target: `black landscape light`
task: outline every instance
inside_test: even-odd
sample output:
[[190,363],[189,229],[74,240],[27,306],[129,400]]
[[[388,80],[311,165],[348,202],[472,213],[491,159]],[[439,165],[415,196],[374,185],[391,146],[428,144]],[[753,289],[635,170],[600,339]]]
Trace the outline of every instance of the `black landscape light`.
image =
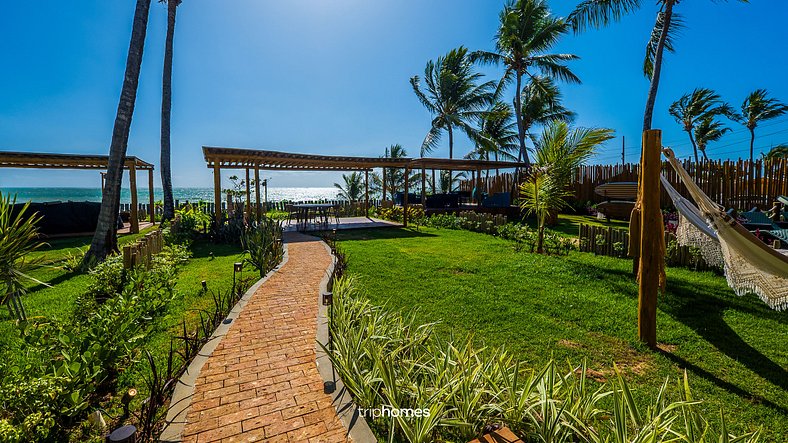
[[322,294],[322,302],[323,306],[329,306],[333,304],[333,293],[331,292],[327,292]]
[[241,262],[236,262],[235,264],[234,262],[233,279],[233,292],[235,292],[236,286],[236,274],[240,274],[241,278],[242,278],[243,263]]

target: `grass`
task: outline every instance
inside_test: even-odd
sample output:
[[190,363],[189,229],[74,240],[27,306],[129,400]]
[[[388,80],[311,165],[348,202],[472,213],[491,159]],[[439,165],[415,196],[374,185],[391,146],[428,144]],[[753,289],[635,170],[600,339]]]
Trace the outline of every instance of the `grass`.
[[440,321],[438,332],[448,338],[451,334],[469,334],[491,346],[504,346],[533,367],[540,367],[551,358],[578,364],[587,359],[593,375],[599,382],[612,376],[614,361],[624,372],[637,391],[640,403],[654,396],[666,376],[676,380],[687,369],[696,396],[705,400],[703,407],[708,418],[718,421],[720,407],[725,409],[728,426],[738,434],[763,426],[767,442],[788,440],[788,350],[784,349],[788,332],[788,316],[771,310],[754,296],[736,297],[721,276],[682,269],[668,269],[668,291],[659,298],[658,335],[661,350],[653,353],[637,341],[637,286],[630,274],[631,261],[575,252],[567,257],[551,257],[514,251],[510,242],[483,234],[426,228],[419,231],[399,229],[348,231],[340,232],[341,247],[349,256],[349,272],[357,276],[359,284],[374,302],[402,310],[417,309],[417,316],[424,322]]

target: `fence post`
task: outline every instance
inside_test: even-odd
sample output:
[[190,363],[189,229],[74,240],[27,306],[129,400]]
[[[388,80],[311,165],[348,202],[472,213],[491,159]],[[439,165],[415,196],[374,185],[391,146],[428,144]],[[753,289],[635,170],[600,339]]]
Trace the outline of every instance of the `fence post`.
[[657,297],[659,289],[660,275],[664,261],[663,247],[664,243],[664,228],[659,204],[660,188],[659,176],[661,168],[661,130],[646,130],[643,135],[643,147],[641,161],[641,215],[639,271],[638,324],[639,339],[652,348],[656,348],[656,313]]

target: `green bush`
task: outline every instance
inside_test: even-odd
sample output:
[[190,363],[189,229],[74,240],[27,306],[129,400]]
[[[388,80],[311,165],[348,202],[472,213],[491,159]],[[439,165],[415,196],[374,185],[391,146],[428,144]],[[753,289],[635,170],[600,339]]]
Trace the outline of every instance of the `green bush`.
[[453,214],[444,213],[442,214],[435,214],[425,219],[425,226],[440,229],[456,229],[454,230],[462,229],[461,221],[459,217]]
[[[377,208],[377,214],[380,218],[397,222],[403,222],[403,206],[394,206],[390,208]],[[418,225],[423,224],[422,220],[424,220],[425,216],[424,209],[419,206],[408,206],[408,212],[409,220]]]
[[163,315],[168,305],[175,297],[175,275],[177,268],[187,257],[186,248],[178,246],[165,249],[163,253],[155,256],[150,271],[141,266],[124,272],[120,260],[113,258],[98,266],[91,274],[93,281],[88,292],[80,298],[80,311],[68,323],[55,320],[36,322],[19,322],[19,333],[30,353],[39,357],[39,361],[29,360],[26,367],[7,366],[0,360],[0,396],[3,406],[0,416],[0,441],[38,441],[50,438],[82,417],[89,406],[98,403],[105,393],[110,392],[118,374],[131,363],[156,318]]
[[282,261],[284,253],[282,238],[283,229],[281,221],[265,218],[262,221],[246,228],[241,238],[241,242],[248,257],[244,260],[259,270],[260,278],[264,276]]
[[[529,252],[536,252],[538,232],[526,225],[509,223],[497,227],[497,232],[500,237],[506,239],[516,242],[518,249],[523,249]],[[545,228],[544,235],[544,242],[543,247],[545,253],[556,255],[566,255],[575,247],[571,239],[560,235]]]
[[212,217],[202,210],[200,205],[195,206],[188,204],[180,209],[175,211],[175,217],[163,231],[166,242],[170,244],[188,244],[195,240],[200,234],[205,232],[212,223]]
[[470,338],[443,340],[434,333],[432,324],[418,324],[413,316],[401,315],[373,305],[355,289],[352,278],[343,277],[333,283],[334,296],[329,326],[333,340],[331,349],[325,349],[342,380],[361,409],[428,409],[428,415],[406,417],[393,414],[368,421],[381,440],[418,443],[441,441],[468,441],[479,436],[491,427],[508,426],[526,441],[551,442],[613,442],[624,443],[678,441],[690,443],[739,441],[752,443],[758,440],[759,432],[735,437],[724,428],[714,429],[699,412],[698,401],[693,399],[686,376],[678,380],[675,398],[668,398],[669,379],[648,405],[636,404],[624,376],[616,370],[613,382],[594,386],[588,378],[585,364],[576,367],[568,366],[563,372],[554,361],[539,370],[526,369],[525,363],[517,361],[503,349],[489,350],[475,346]]

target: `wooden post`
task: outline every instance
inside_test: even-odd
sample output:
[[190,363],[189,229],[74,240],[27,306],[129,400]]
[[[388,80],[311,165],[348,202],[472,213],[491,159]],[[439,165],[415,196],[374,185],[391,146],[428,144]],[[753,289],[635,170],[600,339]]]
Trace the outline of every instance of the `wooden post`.
[[132,162],[129,169],[130,191],[131,198],[130,217],[130,232],[134,234],[139,232],[138,203],[136,176],[136,165]]
[[245,211],[246,221],[248,224],[251,220],[251,191],[250,174],[250,170],[247,166],[246,171],[246,198]]
[[255,181],[255,189],[256,197],[255,195],[257,221],[262,220],[263,209],[261,205],[260,182],[259,165],[255,165],[255,175],[254,173]]
[[472,170],[471,173],[472,173],[471,182],[470,181],[471,188],[470,197],[471,203],[475,203],[475,197],[476,191],[475,193],[476,180],[475,175],[476,171]]
[[150,222],[155,225],[155,208],[154,185],[154,170],[150,169],[148,174],[149,190],[149,210]]
[[217,226],[221,225],[222,220],[221,197],[221,177],[220,166],[217,159],[214,164],[214,190],[215,196],[214,200],[215,208],[214,207],[215,215],[215,223]]
[[421,203],[423,208],[426,208],[426,170],[423,166],[421,172]]
[[368,184],[369,176],[369,171],[365,169],[365,217],[369,217],[369,188]]
[[408,226],[408,210],[409,178],[409,169],[407,166],[404,171],[404,185],[403,208],[403,226],[406,227]]
[[482,201],[482,169],[478,168],[476,172],[477,184],[476,189],[477,193],[476,200],[478,206],[481,207]]
[[382,201],[386,201],[387,199],[387,188],[386,171],[386,167],[382,168]]
[[660,274],[664,261],[661,245],[664,238],[664,228],[661,220],[660,197],[661,147],[661,130],[649,130],[644,132],[641,162],[641,228],[639,268],[640,276],[639,284],[638,323],[639,339],[652,348],[656,348],[656,321],[657,299],[659,288]]

